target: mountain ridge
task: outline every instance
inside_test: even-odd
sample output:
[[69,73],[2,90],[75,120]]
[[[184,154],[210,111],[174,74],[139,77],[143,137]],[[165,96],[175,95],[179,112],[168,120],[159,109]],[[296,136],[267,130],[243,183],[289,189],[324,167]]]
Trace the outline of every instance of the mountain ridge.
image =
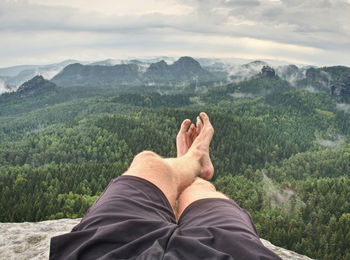
[[[310,91],[316,91],[327,92],[337,98],[338,102],[347,104],[350,100],[350,68],[343,66],[322,67],[318,68],[309,66],[301,67],[292,64],[275,67],[271,66],[266,62],[261,60],[256,60],[240,65],[230,65],[222,63],[218,60],[213,60],[214,63],[210,63],[209,60],[204,61],[205,66],[203,66],[195,59],[188,56],[184,56],[173,62],[168,64],[169,59],[162,59],[158,61],[152,60],[121,60],[120,62],[112,60],[107,60],[100,63],[81,64],[70,60],[58,64],[46,65],[50,68],[69,64],[51,79],[52,82],[61,87],[81,87],[85,86],[97,88],[114,88],[118,90],[144,89],[146,91],[164,92],[171,91],[175,92],[184,90],[192,92],[193,90],[206,91],[206,86],[223,85],[233,83],[243,82],[261,73],[279,77],[288,82],[293,87]],[[14,79],[8,76],[0,78],[0,93],[4,93],[15,91],[16,87],[7,83]],[[18,73],[19,80],[26,78],[32,75],[31,71],[24,70]],[[25,66],[17,66],[20,68],[28,68]],[[51,78],[43,75],[46,78]]]
[[211,73],[202,68],[198,61],[190,57],[186,56],[177,60],[173,64],[169,65],[163,60],[155,63],[151,63],[144,73],[137,62],[125,64],[118,64],[113,66],[93,65],[84,65],[77,63],[66,66],[62,71],[52,78],[52,81],[58,85],[63,86],[108,86],[154,84],[179,85],[188,84],[195,81],[207,82],[215,80],[215,76]]
[[[345,72],[350,68],[343,66],[317,67],[313,66],[299,65],[277,62],[270,60],[254,60],[206,58],[193,58],[186,56],[177,59],[163,56],[150,58],[113,59],[91,62],[82,62],[74,60],[66,60],[60,63],[44,65],[23,65],[4,68],[0,68],[0,93],[12,92],[16,90],[21,84],[37,75],[41,75],[50,80],[62,72],[63,69],[72,64],[79,63],[84,66],[103,66],[96,68],[101,70],[101,77],[93,74],[94,69],[85,69],[93,75],[84,81],[80,79],[79,85],[109,86],[130,85],[136,86],[147,85],[152,86],[156,85],[181,86],[208,82],[224,83],[239,82],[249,78],[259,73],[263,66],[269,66],[273,68],[278,76],[295,86],[300,86],[305,88],[331,92],[338,95],[340,101],[345,100],[341,96],[348,87],[344,80],[333,82],[334,88],[323,82],[321,74],[333,74],[334,70]],[[109,77],[105,78],[109,74],[113,74],[103,67],[112,67],[117,65],[124,65],[124,70],[129,70],[125,79],[122,75],[118,75],[119,79]],[[187,67],[181,70],[181,61],[179,66],[179,61],[189,58],[192,62],[188,62]],[[315,73],[320,80],[313,81],[308,77]],[[138,70],[136,73],[129,64],[137,65]],[[164,61],[162,69],[156,66],[162,60]],[[71,74],[71,78],[68,77],[65,83],[71,84],[70,79],[75,79]],[[316,72],[321,70],[322,73]]]

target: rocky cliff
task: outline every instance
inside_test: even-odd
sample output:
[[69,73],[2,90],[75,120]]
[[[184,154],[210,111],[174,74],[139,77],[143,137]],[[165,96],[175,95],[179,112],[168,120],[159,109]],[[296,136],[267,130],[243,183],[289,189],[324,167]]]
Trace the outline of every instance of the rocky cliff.
[[[59,220],[45,221],[33,223],[28,222],[20,223],[0,223],[0,253],[1,259],[48,259],[49,253],[50,238],[70,231],[75,225],[79,223],[80,219],[61,219]],[[265,240],[261,239],[265,246],[277,254],[283,259],[310,259],[310,258],[276,246]]]

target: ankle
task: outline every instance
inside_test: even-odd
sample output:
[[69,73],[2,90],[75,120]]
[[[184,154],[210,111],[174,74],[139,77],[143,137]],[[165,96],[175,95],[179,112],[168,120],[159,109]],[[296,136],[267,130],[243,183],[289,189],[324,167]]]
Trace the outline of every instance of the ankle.
[[199,164],[201,160],[201,159],[203,155],[203,154],[200,149],[199,149],[194,146],[192,146],[186,154],[186,156],[190,159],[188,160],[198,161]]

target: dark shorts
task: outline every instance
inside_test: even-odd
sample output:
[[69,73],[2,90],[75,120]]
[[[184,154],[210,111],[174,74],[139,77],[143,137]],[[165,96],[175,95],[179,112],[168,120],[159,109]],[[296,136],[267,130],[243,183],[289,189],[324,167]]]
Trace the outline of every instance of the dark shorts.
[[130,176],[122,176],[111,181],[101,196],[89,210],[79,224],[73,228],[72,232],[51,238],[50,259],[280,259],[277,255],[265,248],[260,241],[250,216],[248,212],[242,209],[233,201],[224,199],[204,199],[196,201],[186,208],[177,224],[171,207],[165,196],[155,185],[141,178]]

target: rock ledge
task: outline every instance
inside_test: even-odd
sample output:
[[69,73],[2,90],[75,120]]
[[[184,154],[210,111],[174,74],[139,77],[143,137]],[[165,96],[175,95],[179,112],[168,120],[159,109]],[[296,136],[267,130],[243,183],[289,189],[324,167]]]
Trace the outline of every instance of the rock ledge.
[[[8,223],[0,223],[0,253],[1,259],[48,259],[49,253],[50,238],[65,233],[70,232],[73,227],[79,223],[80,219],[61,219],[59,220],[54,220],[38,222]],[[275,246],[268,241],[261,239],[265,246],[277,254],[283,259],[310,259],[310,258],[282,248]]]

